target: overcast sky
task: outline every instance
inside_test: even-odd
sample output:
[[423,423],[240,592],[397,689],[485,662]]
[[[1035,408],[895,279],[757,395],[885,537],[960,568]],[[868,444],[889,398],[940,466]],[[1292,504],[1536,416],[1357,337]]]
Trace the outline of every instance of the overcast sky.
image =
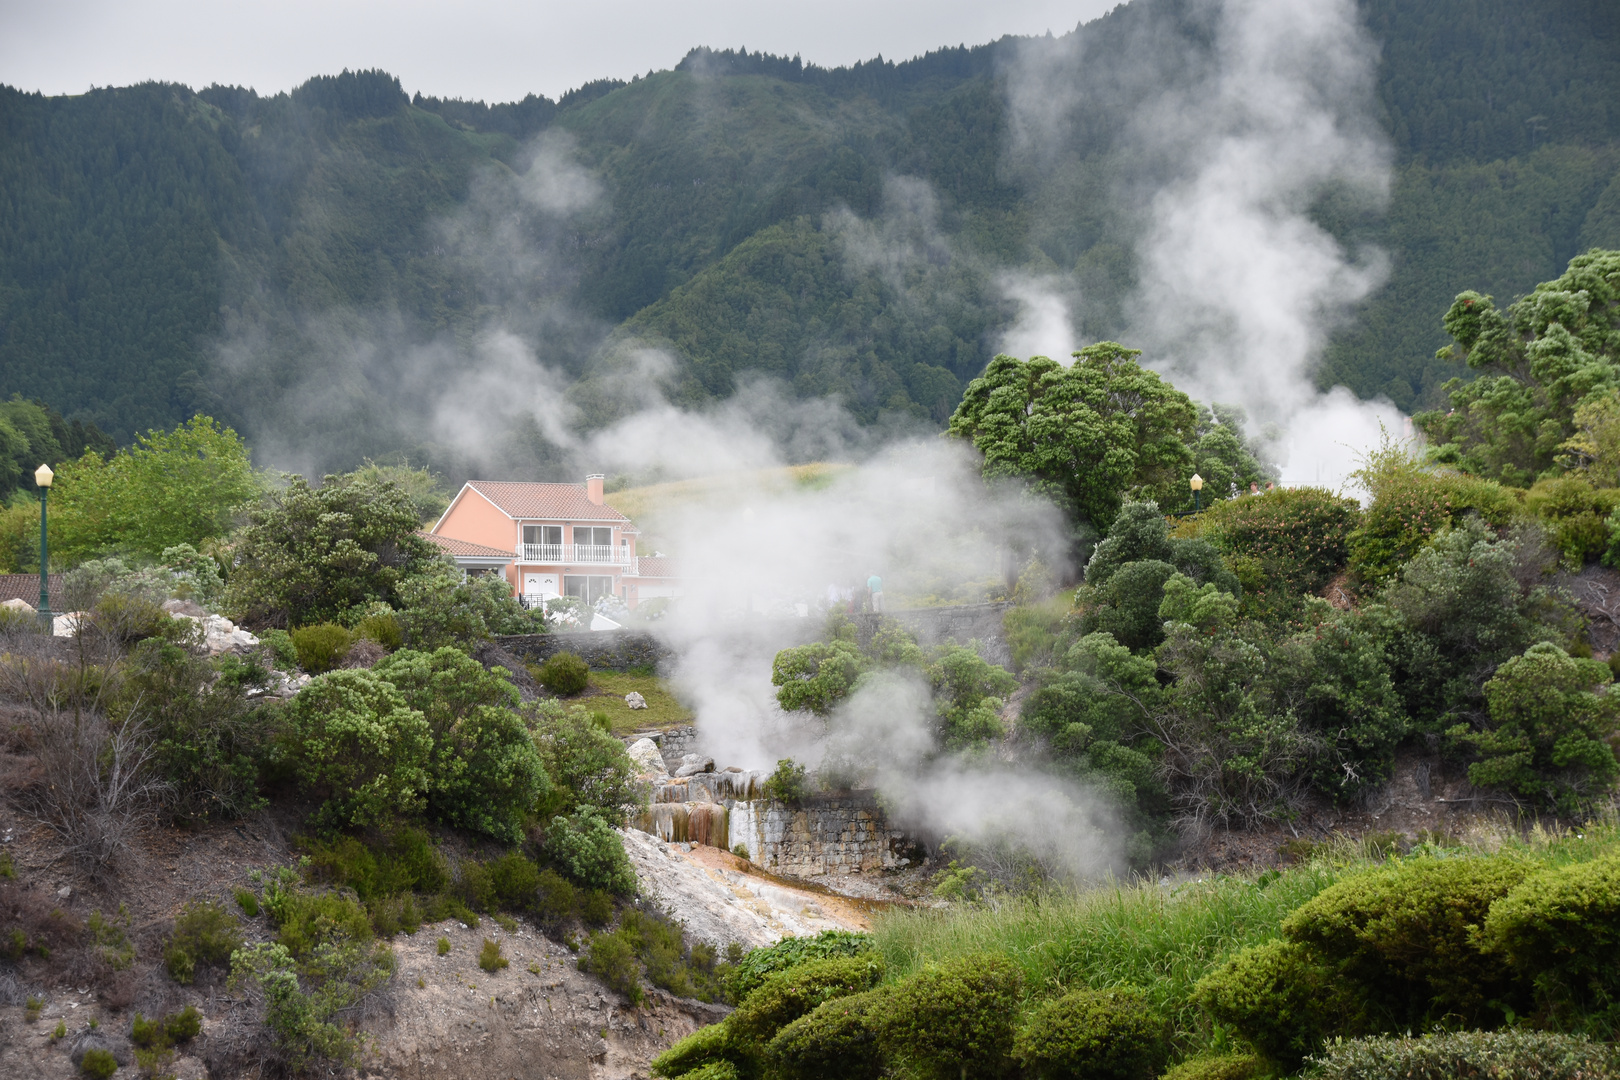
[[407,91],[494,101],[516,100],[531,92],[553,96],[598,77],[620,77],[671,67],[693,46],[763,50],[833,67],[876,56],[903,60],[941,46],[984,43],[1007,34],[1061,34],[1115,6],[1116,0],[782,0],[774,4],[737,0],[636,0],[561,3],[554,0],[435,0],[281,0],[275,3],[218,0],[0,0],[0,83],[51,94],[82,93],[92,86],[125,85],[146,80],[175,81],[199,88],[215,82],[250,86],[265,94],[290,89],[315,74],[379,66],[400,77]]

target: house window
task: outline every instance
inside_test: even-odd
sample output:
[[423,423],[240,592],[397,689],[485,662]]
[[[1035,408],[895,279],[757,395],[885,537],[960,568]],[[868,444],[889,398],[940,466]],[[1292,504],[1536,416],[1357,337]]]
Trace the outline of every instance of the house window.
[[573,543],[578,546],[611,546],[611,527],[581,527],[575,526],[573,530]]
[[562,526],[544,525],[542,526],[523,526],[524,543],[530,545],[562,545]]
[[564,595],[578,598],[594,603],[601,598],[613,595],[613,580],[611,576],[564,575]]

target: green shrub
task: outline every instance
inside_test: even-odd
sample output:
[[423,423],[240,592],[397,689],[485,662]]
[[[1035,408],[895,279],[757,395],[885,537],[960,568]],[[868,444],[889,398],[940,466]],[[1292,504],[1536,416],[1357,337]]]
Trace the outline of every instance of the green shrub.
[[290,635],[284,629],[272,628],[263,631],[258,635],[262,646],[267,653],[273,666],[281,671],[295,671],[298,667],[298,653]]
[[354,636],[343,627],[335,623],[320,623],[293,630],[290,635],[292,643],[297,653],[299,667],[311,674],[320,674],[339,667],[346,658],[353,644]]
[[1521,979],[1533,985],[1538,1002],[1555,1013],[1613,1011],[1620,1000],[1620,855],[1610,855],[1591,861],[1546,869],[1525,878],[1503,897],[1492,904],[1483,924],[1482,946],[1503,957]]
[[950,1080],[965,1074],[983,1077],[1000,1076],[1010,1071],[1015,1019],[1022,985],[1021,972],[1003,957],[987,953],[927,967],[888,988],[881,1008],[869,1013],[869,1021],[885,1055],[918,1076]]
[[384,679],[367,669],[331,672],[312,681],[288,703],[283,714],[288,730],[286,751],[302,784],[324,800],[318,816],[330,824],[364,825],[386,821],[421,810],[429,786],[428,765],[433,739],[423,714],[408,707],[402,696]]
[[589,666],[577,653],[560,652],[549,658],[539,669],[538,681],[549,690],[560,696],[571,696],[582,692],[588,686]]
[[809,792],[806,766],[796,765],[792,759],[779,759],[775,770],[762,784],[761,793],[765,798],[775,800],[791,806],[800,804]]
[[82,1072],[93,1080],[107,1080],[118,1070],[118,1064],[113,1054],[105,1049],[93,1048],[86,1051],[82,1056],[79,1067]]
[[282,943],[262,943],[246,946],[233,954],[230,987],[234,992],[251,988],[262,1009],[262,1020],[290,1072],[303,1073],[319,1065],[354,1063],[361,1047],[344,1015],[387,982],[396,970],[392,950],[345,938],[343,934],[323,934],[324,946],[297,960]]
[[542,924],[553,927],[579,914],[580,894],[574,885],[550,867],[539,870],[530,910]]
[[579,970],[596,976],[612,989],[624,995],[635,1005],[639,1005],[644,997],[640,982],[640,968],[637,962],[634,943],[629,935],[616,931],[591,935],[577,963]]
[[174,929],[164,953],[167,970],[178,983],[189,984],[194,977],[196,965],[200,963],[228,964],[232,953],[243,945],[237,918],[224,908],[210,901],[193,901],[187,903],[175,920]]
[[321,945],[368,941],[374,935],[370,919],[364,907],[352,897],[333,892],[311,893],[299,889],[280,892],[266,904],[278,928],[277,942],[287,948],[294,958],[303,959]]
[[772,946],[752,949],[734,965],[729,980],[729,989],[733,999],[740,1002],[773,974],[815,960],[857,956],[872,952],[874,947],[871,935],[839,930],[826,930],[814,936],[784,938]]
[[261,910],[257,896],[251,890],[244,888],[239,888],[234,891],[234,898],[239,908],[249,917],[256,917]]
[[131,1040],[136,1047],[153,1047],[165,1036],[161,1019],[146,1020],[140,1012],[136,1012],[133,1019],[131,1029]]
[[1472,513],[1489,525],[1504,528],[1519,514],[1519,504],[1513,493],[1497,482],[1450,471],[1434,469],[1410,456],[1400,447],[1388,446],[1374,454],[1356,475],[1374,496],[1349,539],[1349,567],[1364,584],[1380,584],[1392,578],[1437,535],[1459,524]]
[[1285,936],[1312,948],[1359,980],[1370,1000],[1392,1017],[1391,1027],[1418,1027],[1434,1014],[1454,1013],[1473,1020],[1493,1019],[1499,1012],[1486,1004],[1504,995],[1511,979],[1501,958],[1482,953],[1473,938],[1493,902],[1504,896],[1527,875],[1527,865],[1507,857],[1419,857],[1363,873],[1330,887],[1289,916],[1281,925]]
[[670,1078],[686,1078],[701,1068],[720,1063],[728,1063],[732,1051],[729,1030],[725,1021],[701,1028],[677,1042],[668,1050],[654,1058],[650,1064],[650,1073],[655,1076]]
[[391,612],[379,612],[365,617],[354,626],[353,633],[357,639],[367,639],[375,642],[391,652],[400,648],[403,644],[403,634],[396,616]]
[[700,1067],[688,1073],[682,1074],[681,1080],[741,1080],[743,1074],[736,1065],[729,1061],[716,1061]]
[[1235,1029],[1253,1045],[1291,1070],[1334,1033],[1362,1034],[1370,1028],[1357,987],[1348,985],[1300,943],[1274,941],[1242,950],[1202,978],[1193,989],[1193,1000],[1212,1018]]
[[627,897],[636,891],[635,872],[626,855],[620,838],[611,825],[592,807],[585,807],[572,816],[555,818],[545,837],[545,854],[567,877],[588,888],[601,889]]
[[1451,737],[1477,751],[1482,759],[1468,766],[1469,781],[1477,786],[1506,789],[1552,812],[1570,815],[1581,813],[1613,792],[1620,772],[1612,742],[1620,731],[1620,696],[1605,692],[1613,678],[1607,664],[1596,660],[1571,657],[1556,645],[1544,642],[1532,645],[1525,653],[1502,664],[1483,687],[1490,718],[1483,730],[1473,731],[1462,725],[1452,729]]
[[633,808],[646,805],[647,793],[637,777],[637,766],[629,759],[624,742],[599,728],[582,707],[567,707],[555,700],[543,699],[526,708],[524,717],[531,722],[535,742],[552,785],[549,793],[541,798],[535,812],[542,822],[589,807],[612,826],[624,826]]
[[589,889],[580,894],[578,909],[579,917],[589,926],[598,927],[607,925],[612,919],[615,909],[613,894],[604,889]]
[[1164,1018],[1153,1012],[1135,992],[1078,990],[1039,1006],[1015,1036],[1012,1057],[1022,1065],[1025,1075],[1043,1080],[1154,1080],[1168,1053],[1167,1030]]
[[1201,516],[1201,535],[1221,551],[1256,559],[1261,569],[1267,587],[1295,595],[1319,593],[1346,565],[1350,550],[1350,536],[1362,517],[1358,502],[1319,488],[1306,487],[1290,489],[1276,489],[1259,495],[1217,501]]
[[1313,1080],[1460,1080],[1473,1077],[1507,1080],[1592,1080],[1615,1075],[1620,1066],[1620,1055],[1613,1046],[1588,1041],[1585,1037],[1524,1030],[1509,1029],[1491,1032],[1474,1031],[1431,1033],[1421,1038],[1387,1037],[1350,1040],[1330,1046],[1317,1060]]
[[839,639],[828,642],[815,642],[778,651],[773,660],[772,683],[779,688],[776,695],[778,703],[784,711],[809,711],[821,716],[828,713],[851,692],[859,676],[870,664],[853,641]]
[[807,1014],[826,1001],[871,989],[881,979],[883,968],[882,960],[874,954],[811,961],[769,976],[739,1004],[728,1020],[729,1031],[737,1043],[759,1050],[786,1024]]
[[787,1080],[875,1080],[883,1074],[883,1062],[867,1019],[869,1010],[881,1007],[882,989],[833,998],[782,1027],[765,1047],[765,1055],[775,1075]]
[[1203,1055],[1185,1060],[1166,1072],[1160,1080],[1257,1080],[1271,1075],[1272,1070],[1264,1059],[1255,1054],[1235,1053]]
[[444,647],[430,653],[404,649],[380,662],[371,670],[401,693],[407,707],[423,714],[431,734],[432,744],[429,766],[428,809],[435,817],[451,825],[482,832],[511,845],[522,841],[526,822],[551,788],[550,780],[527,726],[514,710],[519,704],[518,691],[502,669],[489,670],[459,649]]
[[500,946],[491,939],[484,938],[478,962],[480,968],[486,972],[492,974],[509,966],[509,960],[501,954]]
[[437,955],[442,956],[447,955],[451,950],[451,944],[447,937],[441,936],[438,940],[436,946],[436,951]]
[[163,1021],[163,1030],[165,1038],[176,1044],[186,1042],[200,1034],[201,1030],[201,1015],[193,1005],[187,1005],[183,1010],[165,1017]]

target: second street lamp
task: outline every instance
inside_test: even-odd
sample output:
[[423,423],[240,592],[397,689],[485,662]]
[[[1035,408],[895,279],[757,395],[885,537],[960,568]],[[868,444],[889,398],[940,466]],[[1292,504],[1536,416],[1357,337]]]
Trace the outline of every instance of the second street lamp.
[[1203,484],[1203,480],[1199,474],[1194,473],[1189,482],[1190,486],[1195,498],[1195,513],[1201,510],[1200,494]]
[[40,527],[40,602],[38,610],[39,621],[49,630],[52,624],[52,613],[49,606],[48,585],[47,497],[54,478],[54,473],[47,464],[41,464],[34,475],[40,491],[41,510]]

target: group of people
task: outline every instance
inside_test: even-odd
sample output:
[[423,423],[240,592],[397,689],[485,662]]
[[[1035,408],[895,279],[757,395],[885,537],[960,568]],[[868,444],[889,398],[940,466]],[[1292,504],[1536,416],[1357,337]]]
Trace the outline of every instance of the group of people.
[[826,597],[828,610],[843,610],[852,615],[858,612],[882,613],[883,609],[883,586],[881,578],[874,569],[870,574],[863,587],[858,583],[840,584],[832,583],[827,586]]

